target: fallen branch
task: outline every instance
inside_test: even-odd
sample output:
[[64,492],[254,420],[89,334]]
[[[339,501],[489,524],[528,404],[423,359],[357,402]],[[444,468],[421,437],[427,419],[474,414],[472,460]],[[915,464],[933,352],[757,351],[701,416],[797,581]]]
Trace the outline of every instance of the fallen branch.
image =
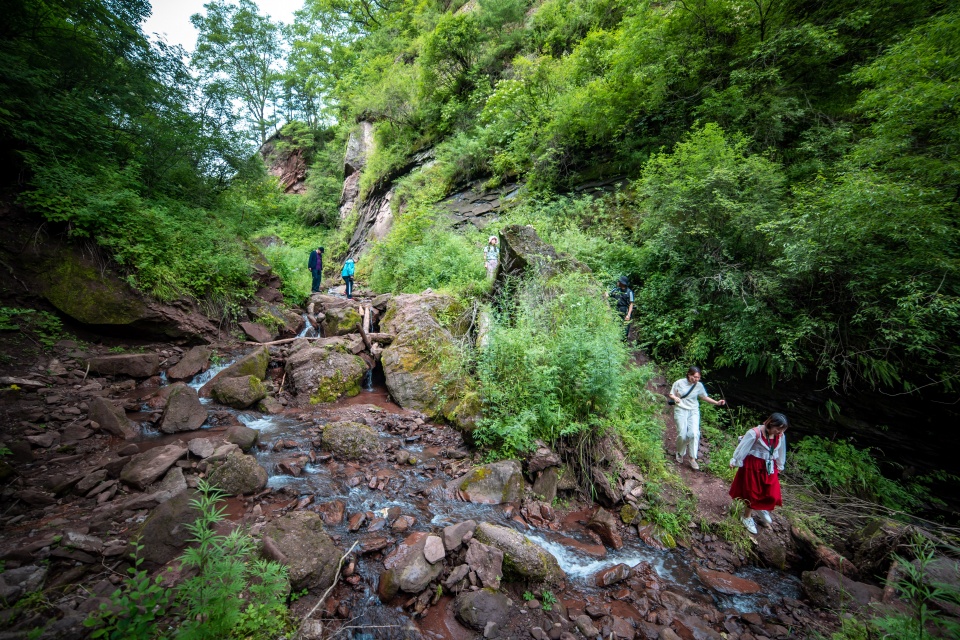
[[318,601],[302,620],[298,628],[297,635],[301,633],[304,625],[316,611],[324,602],[337,584],[339,580],[340,574],[344,560],[351,554],[359,542],[357,539],[347,552],[339,559],[333,582],[330,586],[324,593]]

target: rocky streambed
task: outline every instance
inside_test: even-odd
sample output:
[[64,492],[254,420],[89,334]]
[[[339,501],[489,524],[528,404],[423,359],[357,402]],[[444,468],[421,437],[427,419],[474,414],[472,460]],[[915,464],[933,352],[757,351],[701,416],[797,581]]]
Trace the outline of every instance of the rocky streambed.
[[[295,615],[305,616],[336,582],[303,631],[305,637],[400,638],[756,638],[808,637],[831,628],[836,619],[819,607],[854,582],[825,567],[810,573],[805,592],[797,575],[749,564],[746,557],[717,536],[695,529],[674,547],[644,515],[644,480],[629,468],[608,490],[621,497],[606,508],[582,499],[558,455],[543,446],[526,460],[485,464],[457,430],[420,411],[395,405],[381,378],[370,391],[360,391],[360,381],[371,371],[382,378],[390,344],[404,343],[401,335],[377,333],[378,324],[335,301],[309,314],[331,334],[360,322],[358,334],[246,349],[212,367],[210,349],[158,345],[133,354],[103,354],[60,343],[58,356],[22,373],[3,395],[4,443],[10,453],[2,464],[0,554],[5,566],[0,578],[2,638],[24,638],[31,629],[46,628],[41,637],[85,637],[82,620],[104,602],[124,576],[134,539],[143,545],[141,555],[153,572],[176,564],[188,537],[184,525],[196,516],[188,502],[201,477],[229,492],[229,525],[247,527],[260,541],[265,555],[288,565],[293,591],[304,595],[292,604]],[[771,565],[790,562],[790,526],[779,517],[759,535],[759,556]],[[396,395],[433,392],[436,386],[416,385],[416,361],[395,357],[407,378]],[[869,590],[858,596],[864,603],[884,596]],[[414,317],[418,311],[409,309],[392,317]]]

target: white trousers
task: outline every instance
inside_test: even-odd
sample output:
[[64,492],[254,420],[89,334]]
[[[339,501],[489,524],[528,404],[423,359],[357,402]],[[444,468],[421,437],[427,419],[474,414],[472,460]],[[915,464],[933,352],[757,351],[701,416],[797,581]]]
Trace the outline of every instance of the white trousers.
[[675,420],[677,428],[677,452],[682,456],[687,453],[695,460],[698,456],[700,433],[700,419],[699,408],[693,410],[685,409],[675,406],[674,411]]

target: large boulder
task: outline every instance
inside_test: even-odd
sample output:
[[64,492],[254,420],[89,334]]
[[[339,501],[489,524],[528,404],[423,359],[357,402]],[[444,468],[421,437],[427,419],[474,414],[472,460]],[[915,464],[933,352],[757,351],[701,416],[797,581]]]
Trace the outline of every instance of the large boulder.
[[169,380],[174,381],[190,379],[197,374],[207,370],[210,364],[211,351],[209,347],[203,346],[198,346],[192,348],[183,356],[179,362],[167,370],[167,376]]
[[127,418],[124,410],[103,397],[97,396],[89,402],[88,416],[90,420],[97,423],[101,429],[112,435],[126,439],[132,439],[138,435],[138,431],[132,422]]
[[119,375],[137,378],[147,378],[159,374],[159,356],[155,353],[127,353],[88,357],[87,361],[91,372],[103,375]]
[[321,592],[329,587],[334,581],[342,552],[324,530],[322,519],[318,514],[308,511],[296,511],[271,521],[263,530],[264,539],[269,539],[273,547],[281,553],[288,568],[292,588],[296,590],[309,589]]
[[220,403],[238,409],[244,409],[253,405],[267,396],[267,390],[261,379],[252,375],[235,377],[216,380],[210,390],[212,397]]
[[416,594],[422,591],[442,573],[443,563],[430,563],[425,556],[424,550],[429,534],[425,532],[419,532],[409,535],[384,561],[384,565],[387,571],[381,576],[381,580],[389,590],[395,593],[397,589],[404,592]]
[[333,308],[324,312],[325,318],[322,323],[323,335],[328,337],[358,333],[360,329],[361,321],[361,317],[357,309],[351,306],[344,306],[337,308]]
[[827,567],[820,567],[816,570],[803,572],[802,577],[803,590],[808,599],[818,608],[856,610],[865,607],[871,603],[882,601],[883,590],[878,587],[854,581]]
[[239,325],[249,339],[256,342],[265,343],[275,340],[276,334],[261,323],[251,322],[240,322]]
[[245,455],[235,451],[221,460],[210,462],[209,483],[232,495],[252,494],[264,488],[268,479],[267,472],[252,455]]
[[330,345],[301,347],[287,358],[286,373],[298,395],[309,399],[311,403],[331,402],[342,396],[352,397],[359,394],[362,380],[368,368],[363,359]]
[[457,618],[467,626],[482,633],[492,621],[498,628],[503,628],[512,616],[516,613],[512,601],[504,594],[489,588],[485,588],[480,590],[461,593],[454,601],[454,608]]
[[265,380],[270,359],[269,353],[266,347],[258,347],[218,373],[200,389],[200,397],[210,397],[212,390],[218,382],[230,378],[253,376],[261,380]]
[[402,407],[419,411],[431,418],[442,418],[464,431],[472,431],[479,416],[480,406],[479,397],[467,372],[453,365],[463,359],[456,340],[464,336],[469,326],[469,318],[464,319],[464,310],[454,298],[433,294],[397,295],[388,300],[386,312],[380,322],[381,331],[395,335],[393,342],[383,351],[382,362],[387,386],[392,398]]
[[120,480],[138,489],[142,490],[159,479],[181,458],[187,453],[187,448],[178,444],[171,444],[153,448],[133,456],[120,472]]
[[503,566],[507,576],[522,580],[555,584],[562,582],[566,576],[553,555],[515,530],[504,526],[483,522],[478,525],[474,538],[487,545],[495,547],[504,553]]
[[229,443],[235,444],[241,449],[246,452],[255,445],[259,437],[259,431],[243,424],[229,427],[224,436],[225,441]]
[[474,468],[463,476],[447,483],[447,490],[465,501],[483,504],[498,504],[517,501],[522,497],[525,485],[520,464],[517,460],[505,460]]
[[192,524],[200,515],[200,511],[190,502],[200,495],[194,490],[185,490],[159,505],[144,522],[140,531],[140,542],[144,545],[140,555],[146,560],[161,565],[180,555],[192,536],[185,525]]
[[582,263],[571,257],[560,255],[553,247],[542,240],[532,226],[510,225],[500,231],[500,262],[497,270],[496,279],[498,286],[503,286],[507,277],[534,274],[546,280],[560,273],[574,271],[589,273],[590,269]]
[[198,429],[203,425],[207,418],[207,412],[200,401],[196,390],[185,384],[180,382],[170,386],[167,403],[160,424],[160,430],[165,433],[174,433],[180,431],[190,431]]
[[340,458],[357,460],[378,453],[381,448],[380,440],[376,432],[369,426],[349,421],[340,421],[325,425],[322,437],[323,446]]

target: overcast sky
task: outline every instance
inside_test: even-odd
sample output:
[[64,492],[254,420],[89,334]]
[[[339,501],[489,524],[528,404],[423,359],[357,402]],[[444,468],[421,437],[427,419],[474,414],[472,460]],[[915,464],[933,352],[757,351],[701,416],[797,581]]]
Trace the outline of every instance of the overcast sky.
[[[149,36],[157,33],[170,44],[181,44],[186,50],[192,52],[196,43],[197,33],[190,21],[190,16],[196,13],[204,13],[204,5],[208,0],[151,0],[153,11],[151,17],[144,23],[143,30]],[[265,14],[269,15],[273,20],[288,24],[292,23],[294,12],[303,7],[303,0],[254,0]]]

